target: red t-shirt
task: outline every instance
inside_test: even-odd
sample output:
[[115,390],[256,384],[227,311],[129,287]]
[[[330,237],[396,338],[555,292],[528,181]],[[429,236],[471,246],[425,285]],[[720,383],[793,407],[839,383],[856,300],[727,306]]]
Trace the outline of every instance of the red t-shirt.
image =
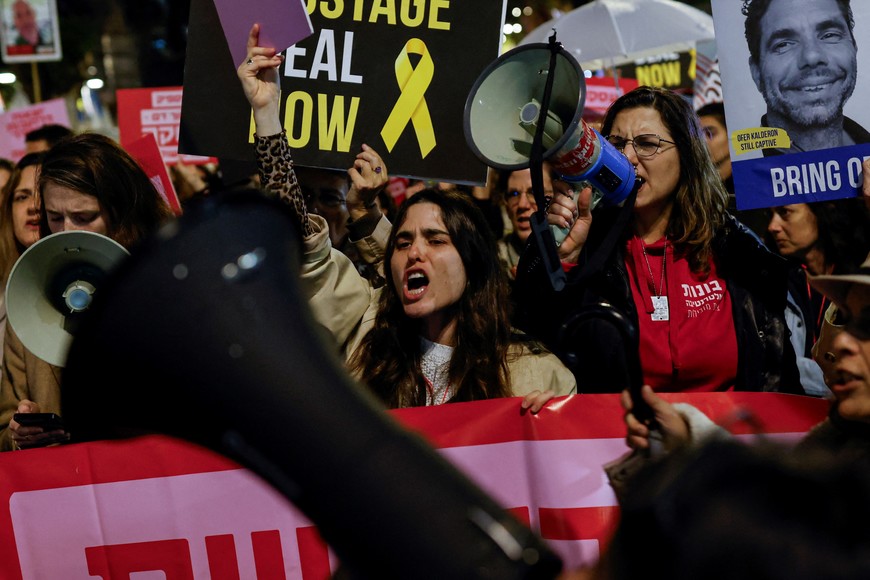
[[674,256],[673,245],[664,238],[645,247],[640,239],[634,236],[627,243],[626,261],[634,302],[638,312],[641,365],[645,382],[658,391],[702,392],[732,390],[735,384],[737,369],[737,348],[731,301],[724,279],[718,276],[714,259],[707,275],[692,272],[685,257]]

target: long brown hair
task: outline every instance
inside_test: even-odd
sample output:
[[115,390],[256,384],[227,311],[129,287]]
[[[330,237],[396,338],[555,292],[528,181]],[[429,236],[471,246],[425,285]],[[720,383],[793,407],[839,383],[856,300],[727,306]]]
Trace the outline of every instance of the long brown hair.
[[[25,168],[32,166],[38,167],[42,158],[42,153],[30,153],[21,158],[18,163],[14,166],[9,180],[2,190],[0,197],[0,213],[3,217],[0,221],[0,283],[3,289],[14,264],[26,248],[21,244],[15,236],[12,209],[16,189],[20,185],[22,173]],[[33,204],[39,204],[36,192],[33,192]]]
[[685,255],[693,272],[708,272],[712,251],[712,242],[716,231],[724,224],[727,214],[727,193],[711,160],[698,118],[688,101],[670,90],[655,87],[641,86],[617,99],[609,109],[604,119],[601,133],[606,136],[610,134],[616,115],[622,111],[637,108],[651,108],[657,111],[675,142],[680,160],[680,175],[674,198],[674,202],[666,234],[674,243],[677,250]]
[[[107,215],[108,236],[125,247],[129,247],[154,230],[164,221],[172,216],[172,212],[136,161],[116,143],[107,137],[93,133],[82,133],[62,140],[45,154],[38,181],[38,188],[41,192],[47,183],[53,183],[96,198]],[[43,203],[41,224],[42,236],[50,235],[45,208]]]
[[426,405],[426,384],[421,369],[420,321],[406,316],[398,290],[393,283],[391,260],[395,248],[396,234],[404,223],[410,206],[422,203],[432,203],[440,208],[441,217],[464,266],[467,282],[465,290],[456,306],[456,340],[449,370],[449,382],[456,392],[451,401],[471,401],[512,395],[507,360],[511,337],[508,304],[508,282],[499,264],[494,238],[481,212],[463,194],[426,189],[406,200],[399,209],[384,259],[386,284],[381,297],[374,326],[363,339],[350,360],[351,369],[391,408]]

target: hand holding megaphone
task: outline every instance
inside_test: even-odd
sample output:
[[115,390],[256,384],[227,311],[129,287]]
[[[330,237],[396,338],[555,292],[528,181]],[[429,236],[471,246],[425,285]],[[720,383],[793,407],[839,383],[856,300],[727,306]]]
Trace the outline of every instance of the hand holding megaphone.
[[578,192],[574,189],[577,185],[559,180],[553,181],[554,196],[547,210],[547,219],[553,231],[566,232],[558,248],[559,257],[564,262],[576,262],[586,241],[592,221],[593,188],[588,185]]
[[[553,40],[553,46],[541,43],[521,46],[502,55],[481,73],[471,90],[466,103],[464,121],[466,139],[473,152],[488,165],[502,170],[515,171],[530,167],[534,136],[540,126],[543,157],[563,179],[572,183],[572,189],[578,193],[588,186],[592,191],[588,209],[594,209],[599,203],[618,205],[628,198],[635,184],[635,171],[628,159],[582,119],[585,97],[585,81],[582,69],[574,58]],[[560,245],[569,231],[550,221],[556,245]],[[541,109],[548,77],[552,86],[546,113]],[[554,53],[556,57],[552,67],[550,58]]]

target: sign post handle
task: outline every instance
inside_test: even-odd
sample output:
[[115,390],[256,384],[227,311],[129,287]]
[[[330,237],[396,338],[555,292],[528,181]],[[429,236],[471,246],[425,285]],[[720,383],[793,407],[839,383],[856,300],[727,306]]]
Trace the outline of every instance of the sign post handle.
[[42,101],[41,90],[41,86],[38,68],[38,63],[35,61],[31,61],[31,72],[33,88],[34,103],[39,103]]

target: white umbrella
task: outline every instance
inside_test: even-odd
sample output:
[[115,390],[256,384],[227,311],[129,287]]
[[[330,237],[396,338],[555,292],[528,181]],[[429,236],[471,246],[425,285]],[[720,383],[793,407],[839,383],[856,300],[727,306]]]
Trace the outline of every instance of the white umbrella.
[[709,14],[683,3],[672,0],[596,0],[541,25],[532,31],[521,41],[521,45],[538,42],[547,42],[555,27],[558,40],[585,68],[603,68],[667,52],[678,52],[693,48],[696,41],[714,39],[713,19]]

